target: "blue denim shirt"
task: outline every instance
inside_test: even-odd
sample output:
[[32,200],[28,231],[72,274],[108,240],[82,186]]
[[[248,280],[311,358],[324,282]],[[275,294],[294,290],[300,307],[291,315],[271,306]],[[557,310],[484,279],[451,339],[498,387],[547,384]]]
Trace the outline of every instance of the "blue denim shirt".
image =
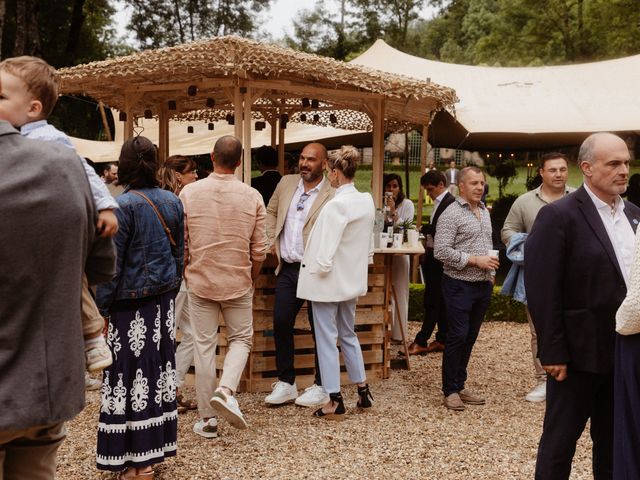
[[146,200],[134,193],[127,187],[122,195],[116,198],[119,208],[115,211],[120,229],[114,238],[117,250],[116,274],[111,282],[98,286],[96,302],[102,314],[106,316],[115,301],[129,299],[137,299],[154,296],[178,288],[182,278],[184,256],[184,228],[182,203],[173,193],[157,188],[138,189],[153,202],[162,215],[177,245],[172,247],[158,217]]

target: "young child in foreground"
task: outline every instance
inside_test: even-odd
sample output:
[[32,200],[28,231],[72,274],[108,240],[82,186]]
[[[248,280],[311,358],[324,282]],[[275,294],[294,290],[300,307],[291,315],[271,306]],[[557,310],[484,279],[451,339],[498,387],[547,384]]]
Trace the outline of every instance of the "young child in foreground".
[[[35,57],[21,56],[0,61],[0,120],[6,120],[28,138],[55,142],[75,150],[68,137],[51,125],[46,120],[51,113],[58,99],[58,77],[54,69],[44,61]],[[82,324],[85,346],[86,369],[92,371],[103,369],[112,364],[112,356],[103,336],[104,320],[100,314],[90,293],[86,276],[84,276],[82,291]],[[83,158],[79,157],[82,162],[90,184],[94,205],[98,213],[97,229],[102,237],[114,236],[118,228],[117,220],[113,210],[119,206],[94,170]]]

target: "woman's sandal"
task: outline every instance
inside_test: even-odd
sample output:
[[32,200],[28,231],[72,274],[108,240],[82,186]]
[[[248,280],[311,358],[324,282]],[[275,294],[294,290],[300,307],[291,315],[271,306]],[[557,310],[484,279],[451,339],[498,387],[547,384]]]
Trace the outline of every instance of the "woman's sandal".
[[346,411],[341,393],[330,393],[330,405],[332,406],[338,404],[333,412],[327,412],[323,411],[323,407],[317,410],[313,414],[313,416],[326,419],[331,420],[339,421],[344,420]]
[[372,403],[373,397],[369,389],[369,385],[367,384],[363,387],[358,386],[357,389],[359,399],[357,402],[357,407],[363,409],[372,407]]
[[141,471],[147,467],[139,468],[135,468],[131,467],[119,473],[116,478],[118,480],[153,480],[154,473],[152,469],[144,472]]

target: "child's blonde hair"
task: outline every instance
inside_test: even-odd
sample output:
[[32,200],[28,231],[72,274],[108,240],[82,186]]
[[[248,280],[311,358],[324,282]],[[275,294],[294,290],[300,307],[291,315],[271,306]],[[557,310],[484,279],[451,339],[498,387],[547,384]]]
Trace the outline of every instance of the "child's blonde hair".
[[0,64],[0,70],[15,76],[24,82],[28,91],[35,99],[40,101],[42,105],[42,109],[41,118],[48,118],[52,111],[58,99],[59,83],[59,77],[55,69],[42,59],[30,56],[20,56],[3,60]]

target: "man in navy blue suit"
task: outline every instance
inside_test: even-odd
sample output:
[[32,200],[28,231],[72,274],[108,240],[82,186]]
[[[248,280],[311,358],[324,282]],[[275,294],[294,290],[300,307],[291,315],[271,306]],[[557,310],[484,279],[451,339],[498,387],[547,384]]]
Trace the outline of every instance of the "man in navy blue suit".
[[634,247],[634,233],[640,217],[640,208],[621,199],[628,182],[630,154],[624,141],[611,133],[597,133],[588,137],[581,146],[578,161],[584,177],[584,185],[575,192],[541,209],[525,244],[526,269],[525,284],[529,309],[538,335],[538,354],[543,367],[548,374],[546,411],[536,466],[536,479],[568,479],[577,441],[584,429],[587,420],[591,420],[590,432],[593,442],[593,473],[595,479],[612,479],[613,437],[613,377],[615,326],[615,313],[625,296]]

